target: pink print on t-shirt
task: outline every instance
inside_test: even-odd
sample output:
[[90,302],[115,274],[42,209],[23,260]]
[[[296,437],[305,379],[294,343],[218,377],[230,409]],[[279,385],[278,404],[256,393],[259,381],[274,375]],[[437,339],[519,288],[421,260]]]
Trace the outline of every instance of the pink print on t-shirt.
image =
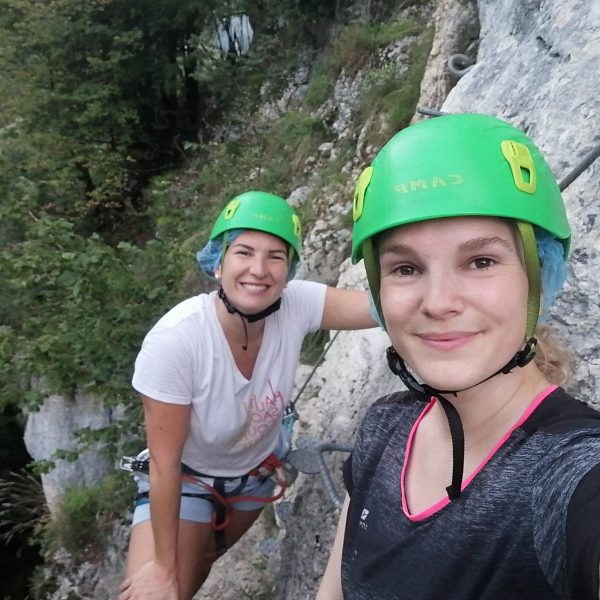
[[237,446],[245,448],[252,446],[256,441],[264,436],[280,424],[283,415],[284,405],[284,399],[282,393],[274,390],[271,382],[269,378],[268,383],[270,390],[262,400],[253,395],[246,401],[244,401],[244,405],[247,415],[247,424],[244,436]]

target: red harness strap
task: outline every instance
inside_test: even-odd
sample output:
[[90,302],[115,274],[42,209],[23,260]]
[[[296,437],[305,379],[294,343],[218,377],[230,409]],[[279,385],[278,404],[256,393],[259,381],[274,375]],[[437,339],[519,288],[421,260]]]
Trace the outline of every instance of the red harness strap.
[[268,477],[274,473],[280,489],[278,493],[270,497],[265,497],[249,495],[242,495],[228,496],[223,492],[218,491],[215,487],[208,484],[193,476],[182,474],[182,479],[186,481],[202,487],[213,496],[215,500],[221,504],[225,512],[224,516],[221,520],[217,521],[216,511],[213,517],[212,526],[215,531],[224,531],[229,524],[232,510],[231,505],[236,502],[244,501],[261,502],[259,503],[273,502],[283,497],[288,484],[283,465],[278,457],[274,454],[270,454],[257,468],[252,470],[248,475],[262,477]]

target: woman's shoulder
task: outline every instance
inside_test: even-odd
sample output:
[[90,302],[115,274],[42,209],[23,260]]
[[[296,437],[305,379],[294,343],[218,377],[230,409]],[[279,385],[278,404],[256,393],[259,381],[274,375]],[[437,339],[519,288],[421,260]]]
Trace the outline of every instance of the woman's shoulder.
[[218,338],[215,328],[216,316],[212,305],[214,301],[212,294],[202,294],[184,300],[176,305],[161,317],[146,334],[143,341],[142,347],[147,349],[151,347],[168,353],[174,350],[188,352],[198,347],[198,343]]
[[174,306],[159,319],[153,328],[177,328],[182,326],[191,319],[201,319],[205,318],[211,314],[215,292],[207,294],[205,293],[185,299]]
[[367,414],[400,414],[407,410],[411,412],[418,412],[424,408],[427,403],[416,397],[415,393],[407,390],[391,393],[376,400],[368,409]]
[[367,435],[372,434],[376,431],[384,430],[388,432],[394,429],[403,422],[407,422],[411,424],[421,411],[425,408],[426,404],[415,397],[415,394],[409,391],[403,391],[401,392],[395,392],[377,399],[374,403],[369,406],[363,419],[361,425],[362,433]]
[[283,290],[282,297],[281,311],[275,312],[276,319],[283,319],[284,327],[289,327],[290,321],[299,325],[302,335],[319,327],[322,317],[327,285],[311,281],[301,280],[291,280]]
[[586,473],[600,462],[600,413],[585,403],[576,399],[561,388],[556,388],[542,403],[522,427],[531,442],[528,446],[532,450],[530,469],[530,474],[537,487],[546,495],[548,489],[562,490],[569,496],[567,490],[572,489]]
[[294,296],[316,295],[320,295],[324,294],[327,287],[326,284],[307,280],[294,279],[287,284],[283,291],[282,298]]
[[522,426],[524,430],[531,434],[539,432],[552,436],[576,434],[584,430],[595,432],[600,437],[600,412],[569,394],[563,388],[559,387],[549,394]]

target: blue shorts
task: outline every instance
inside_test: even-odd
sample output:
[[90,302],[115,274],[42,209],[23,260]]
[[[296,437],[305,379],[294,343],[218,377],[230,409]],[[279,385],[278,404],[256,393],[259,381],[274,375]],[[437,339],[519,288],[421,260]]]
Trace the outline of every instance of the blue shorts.
[[[213,503],[209,500],[204,498],[182,495],[180,507],[180,519],[202,523],[212,523],[214,508]],[[235,495],[246,495],[269,498],[274,494],[275,482],[268,478],[250,476],[242,489]],[[135,506],[132,523],[133,525],[150,519],[150,504],[147,496],[138,499]],[[233,509],[245,511],[253,511],[261,508],[268,502],[240,501],[229,504]],[[186,481],[182,481],[182,494],[202,494],[206,492],[204,488]],[[143,494],[149,491],[148,482],[137,478],[138,493]],[[226,490],[234,489],[239,486],[240,480],[235,479],[226,484]]]
[[[214,508],[213,503],[209,499],[182,494],[203,494],[207,493],[206,489],[199,485],[194,484],[188,481],[182,481],[182,493],[180,508],[180,519],[202,523],[212,523]],[[235,490],[235,495],[254,496],[262,498],[269,498],[273,496],[275,482],[269,478],[249,476],[243,488],[237,490],[240,484],[239,478],[226,482],[225,491],[229,493]],[[138,494],[145,494],[145,497],[138,498],[135,505],[132,523],[133,525],[150,519],[150,508],[148,496],[149,486],[147,479],[136,477],[136,481],[138,489]],[[291,435],[290,429],[282,426],[279,440],[274,452],[279,458],[283,458],[288,452]],[[263,508],[268,501],[263,502],[247,501],[232,502],[230,505],[234,510],[251,511]]]

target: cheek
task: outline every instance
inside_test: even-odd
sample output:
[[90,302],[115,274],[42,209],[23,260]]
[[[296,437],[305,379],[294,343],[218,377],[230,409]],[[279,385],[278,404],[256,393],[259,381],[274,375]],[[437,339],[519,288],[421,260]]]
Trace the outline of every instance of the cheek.
[[287,278],[288,272],[289,274],[290,267],[287,262],[283,261],[281,261],[274,267],[273,272],[282,277]]
[[396,327],[399,327],[408,320],[414,308],[413,306],[414,302],[406,291],[402,291],[395,287],[382,284],[380,288],[380,296],[382,311],[387,325],[395,324]]
[[486,311],[491,319],[501,326],[506,335],[505,339],[508,344],[520,343],[525,337],[527,318],[528,284],[527,278],[524,274],[521,278],[508,278],[500,288],[496,288],[495,293],[490,290],[480,296],[479,305],[482,311]]

